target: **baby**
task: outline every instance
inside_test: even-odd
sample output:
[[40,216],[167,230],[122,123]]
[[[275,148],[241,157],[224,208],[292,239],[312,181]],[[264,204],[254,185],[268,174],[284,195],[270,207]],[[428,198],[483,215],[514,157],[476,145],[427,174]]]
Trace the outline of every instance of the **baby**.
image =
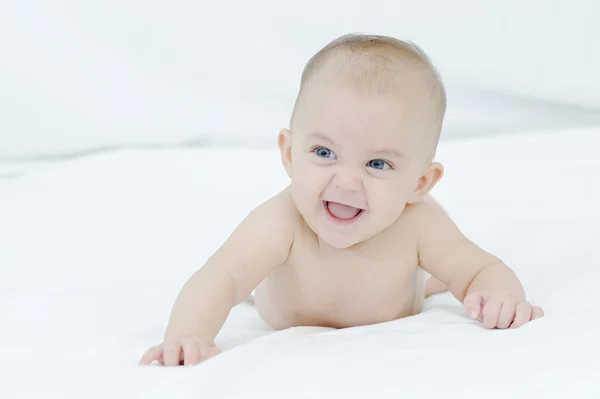
[[[448,290],[463,304],[469,316],[480,321],[487,328],[516,328],[543,315],[542,309],[528,303],[521,283],[510,268],[466,238],[429,194],[444,173],[442,165],[433,161],[446,108],[446,97],[443,83],[426,55],[416,46],[385,36],[346,35],[328,44],[309,61],[303,73],[299,92],[288,129],[280,131],[278,141],[282,163],[292,183],[283,191],[258,206],[244,219],[227,240],[185,284],[174,305],[162,344],[149,349],[139,362],[146,365],[155,361],[167,366],[192,365],[219,353],[214,340],[232,308],[246,300],[253,292],[257,311],[264,321],[277,330],[297,326],[324,326],[341,328],[385,322],[420,313],[426,295]],[[432,276],[425,285],[423,270]]]

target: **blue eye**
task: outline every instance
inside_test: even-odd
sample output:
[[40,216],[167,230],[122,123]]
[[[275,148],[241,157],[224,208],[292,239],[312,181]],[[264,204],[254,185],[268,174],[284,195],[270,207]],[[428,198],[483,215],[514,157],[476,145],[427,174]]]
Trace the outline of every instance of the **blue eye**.
[[375,159],[368,162],[367,165],[375,169],[382,170],[391,168],[390,164],[387,162],[383,160],[379,159]]
[[335,159],[336,157],[334,153],[330,150],[324,147],[317,147],[314,149],[314,153],[319,157],[324,158],[330,158]]

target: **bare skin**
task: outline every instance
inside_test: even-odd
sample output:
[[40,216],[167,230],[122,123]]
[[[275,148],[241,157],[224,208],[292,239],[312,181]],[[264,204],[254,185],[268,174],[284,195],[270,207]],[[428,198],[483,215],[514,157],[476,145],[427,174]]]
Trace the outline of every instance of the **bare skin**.
[[[411,76],[395,81],[399,89],[382,94],[366,94],[339,77],[339,67],[335,60],[322,67],[299,102],[293,126],[280,132],[279,143],[282,163],[291,181],[287,188],[252,211],[207,262],[186,283],[175,302],[163,342],[147,351],[139,363],[148,365],[154,361],[167,366],[192,365],[219,353],[214,340],[232,308],[246,300],[255,288],[255,302],[259,315],[275,329],[297,326],[323,326],[342,328],[380,323],[420,313],[426,295],[449,290],[473,319],[477,319],[487,328],[516,328],[543,315],[542,309],[527,302],[523,287],[511,269],[495,256],[483,250],[465,236],[428,193],[443,176],[443,166],[431,160],[432,151],[425,133],[433,127],[429,93]],[[425,289],[423,270],[431,274],[432,278]]]
[[[379,323],[416,314],[421,310],[424,296],[423,273],[419,271],[416,247],[417,239],[410,222],[406,219],[409,214],[408,210],[395,224],[368,242],[359,244],[352,248],[336,249],[326,244],[307,226],[294,206],[289,190],[285,190],[279,200],[287,204],[290,222],[294,225],[294,240],[285,263],[275,268],[257,288],[255,294],[255,304],[260,315],[268,324],[279,329],[302,325],[324,326],[340,328]],[[402,241],[390,247],[395,237],[403,237]]]

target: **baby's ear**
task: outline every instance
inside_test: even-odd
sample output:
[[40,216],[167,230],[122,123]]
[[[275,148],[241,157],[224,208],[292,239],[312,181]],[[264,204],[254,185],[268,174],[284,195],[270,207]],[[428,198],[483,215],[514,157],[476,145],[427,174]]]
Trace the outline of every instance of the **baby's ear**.
[[444,171],[442,164],[436,162],[430,164],[425,171],[425,173],[419,178],[417,186],[409,198],[408,203],[411,204],[418,202],[420,200],[431,191],[431,190],[439,181],[442,178]]
[[284,167],[289,178],[291,178],[291,132],[287,129],[281,129],[278,136],[278,145],[280,150],[281,160]]

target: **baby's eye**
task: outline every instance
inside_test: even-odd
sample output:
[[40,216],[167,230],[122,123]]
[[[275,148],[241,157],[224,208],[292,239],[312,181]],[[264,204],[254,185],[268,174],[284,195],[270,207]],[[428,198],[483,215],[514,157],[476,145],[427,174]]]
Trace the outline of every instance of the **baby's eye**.
[[313,151],[318,157],[335,159],[336,157],[334,153],[330,150],[324,147],[316,147]]
[[382,170],[386,169],[391,168],[391,165],[387,162],[381,159],[376,159],[368,162],[367,165],[372,168]]

